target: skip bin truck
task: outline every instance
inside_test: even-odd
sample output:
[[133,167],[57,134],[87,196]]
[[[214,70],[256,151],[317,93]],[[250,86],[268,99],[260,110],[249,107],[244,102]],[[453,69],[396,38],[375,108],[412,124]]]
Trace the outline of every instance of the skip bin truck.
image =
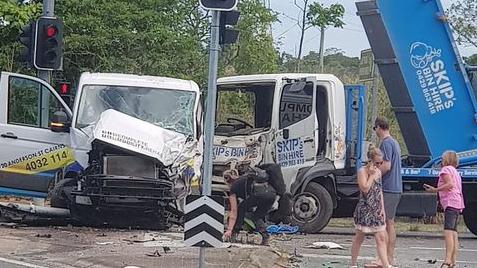
[[[361,166],[366,148],[364,138],[366,106],[364,88],[360,86],[346,86],[332,74],[275,74],[226,77],[218,80],[218,96],[217,121],[214,140],[214,189],[218,191],[227,187],[220,178],[224,170],[233,169],[240,171],[244,167],[273,162],[281,165],[288,190],[294,195],[292,221],[305,232],[315,233],[325,227],[332,216],[341,217],[351,217],[360,194],[356,182],[356,171]],[[363,24],[409,153],[403,157],[403,195],[396,214],[402,216],[421,217],[427,215],[435,215],[437,208],[436,195],[423,192],[423,183],[435,183],[440,163],[440,155],[446,150],[455,150],[459,153],[466,207],[464,214],[465,223],[471,232],[477,235],[477,133],[476,68],[464,65],[458,53],[442,7],[438,0],[413,0],[395,1],[377,0],[356,3]],[[242,106],[240,111],[227,108],[230,99]]]
[[134,226],[139,225],[157,229],[165,229],[172,223],[180,223],[182,216],[180,201],[188,194],[192,181],[200,176],[201,153],[198,141],[200,134],[198,114],[200,92],[197,84],[191,81],[159,77],[118,74],[83,73],[80,78],[72,111],[49,84],[37,78],[13,73],[2,72],[0,80],[0,193],[42,198],[51,197],[51,207],[69,209],[73,220],[90,225]]

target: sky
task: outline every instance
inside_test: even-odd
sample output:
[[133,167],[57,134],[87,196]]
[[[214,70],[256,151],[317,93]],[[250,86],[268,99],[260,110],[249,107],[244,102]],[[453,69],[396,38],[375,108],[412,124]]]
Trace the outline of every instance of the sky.
[[[370,48],[364,29],[359,18],[356,14],[355,0],[311,0],[311,2],[320,2],[328,6],[334,3],[341,3],[345,8],[346,12],[344,16],[344,20],[346,24],[343,29],[330,29],[326,31],[325,45],[325,49],[333,47],[341,49],[349,56],[359,56],[361,50]],[[275,40],[279,41],[280,50],[296,56],[298,53],[300,30],[293,19],[299,17],[300,11],[294,4],[294,0],[268,0],[272,9],[279,13],[279,19],[281,22],[273,25],[273,33]],[[320,39],[319,32],[317,28],[311,28],[306,33],[303,48],[305,56],[310,50],[318,51]],[[459,51],[462,56],[468,56],[477,53],[477,48],[468,46],[469,47],[459,46]],[[449,7],[454,0],[441,0],[445,8]],[[299,3],[303,3],[302,0],[295,0]]]

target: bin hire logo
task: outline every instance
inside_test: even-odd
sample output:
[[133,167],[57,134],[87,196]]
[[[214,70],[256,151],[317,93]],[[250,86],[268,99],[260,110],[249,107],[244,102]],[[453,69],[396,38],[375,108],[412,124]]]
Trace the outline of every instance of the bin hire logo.
[[445,63],[441,58],[442,49],[437,49],[422,42],[415,42],[411,44],[410,51],[410,63],[416,70],[416,75],[419,82],[420,88],[426,103],[426,105],[431,115],[444,111],[453,107],[456,99],[452,85],[447,72]]

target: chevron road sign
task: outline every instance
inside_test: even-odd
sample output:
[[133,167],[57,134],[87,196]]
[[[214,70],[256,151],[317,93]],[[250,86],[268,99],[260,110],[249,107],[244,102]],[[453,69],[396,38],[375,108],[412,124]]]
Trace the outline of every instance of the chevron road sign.
[[224,198],[220,196],[205,196],[191,195],[186,197],[184,236],[184,242],[186,246],[195,247],[222,247],[224,229]]

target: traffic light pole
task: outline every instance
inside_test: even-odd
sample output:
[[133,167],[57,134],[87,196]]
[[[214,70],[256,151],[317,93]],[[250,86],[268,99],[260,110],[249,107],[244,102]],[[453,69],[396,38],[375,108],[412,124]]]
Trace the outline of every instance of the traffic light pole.
[[[213,143],[215,119],[217,85],[217,74],[219,50],[220,49],[219,42],[220,11],[212,10],[212,18],[210,39],[209,52],[209,64],[208,87],[206,105],[204,133],[205,144],[204,149],[204,158],[202,179],[202,195],[211,195],[212,167]],[[199,268],[205,268],[205,247],[200,247]]]
[[[54,17],[54,8],[55,0],[43,0],[43,12],[42,17]],[[37,72],[38,77],[43,80],[47,82],[47,83],[51,83],[51,71],[39,70]]]

